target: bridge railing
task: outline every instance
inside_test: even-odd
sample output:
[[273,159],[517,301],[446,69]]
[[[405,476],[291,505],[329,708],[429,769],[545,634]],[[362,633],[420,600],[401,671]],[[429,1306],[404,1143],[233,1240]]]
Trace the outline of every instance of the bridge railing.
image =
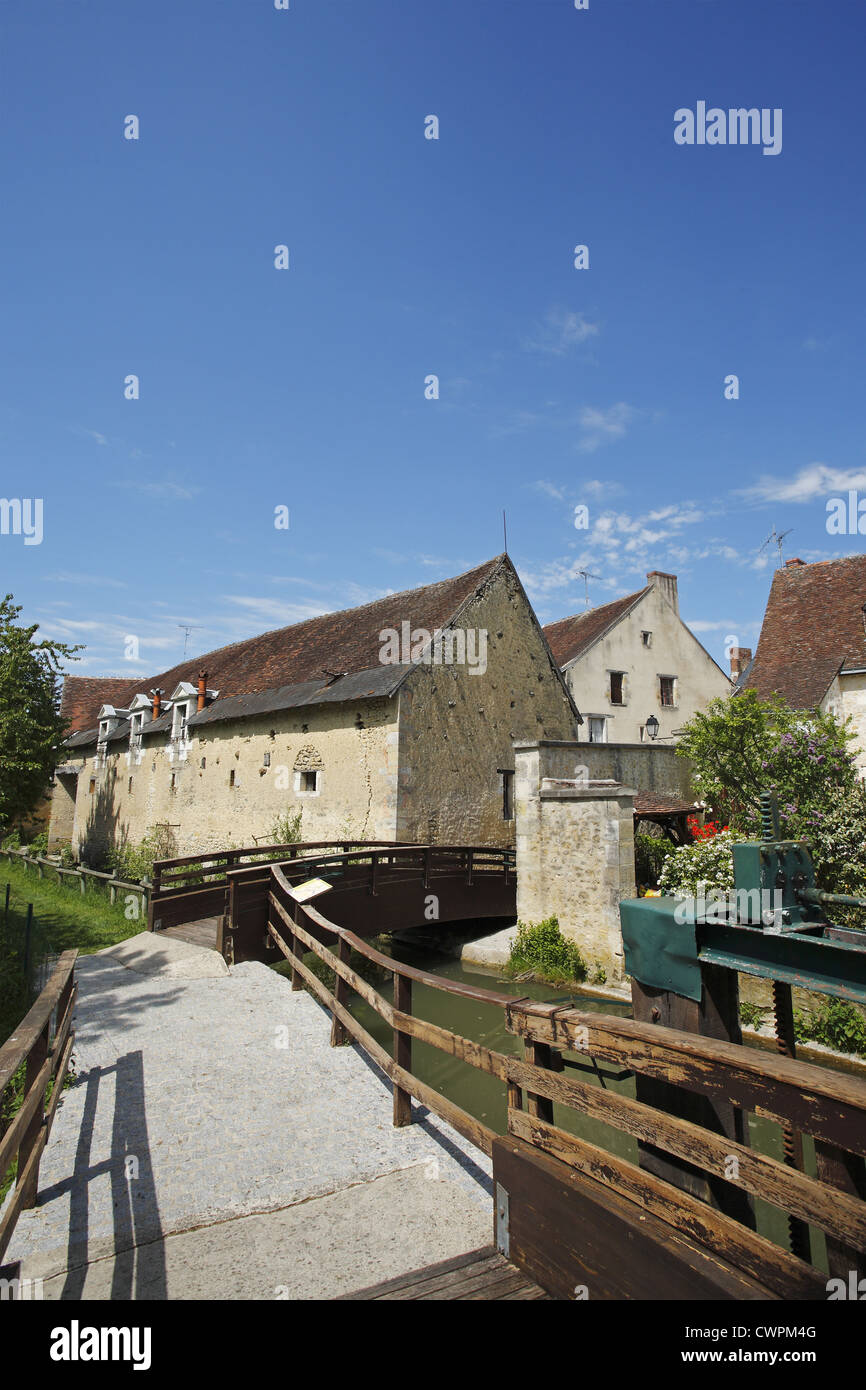
[[[375,935],[430,924],[423,914],[428,894],[434,893],[442,907],[442,921],[471,920],[481,917],[514,917],[516,891],[513,849],[484,846],[400,846],[393,843],[378,847],[373,844],[338,853],[304,855],[281,864],[283,876],[292,888],[303,879],[323,878],[332,888],[329,915],[361,936]],[[272,865],[262,864],[229,869],[225,914],[218,930],[217,947],[231,964],[252,959],[271,961],[277,952],[267,932]]]
[[[588,1261],[601,1285],[599,1267],[607,1262],[608,1296],[623,1297],[623,1275],[642,1240],[647,1261],[643,1297],[679,1296],[826,1298],[826,1274],[754,1229],[754,1218],[737,1218],[718,1196],[720,1183],[734,1184],[747,1203],[756,1198],[825,1233],[832,1268],[866,1269],[866,1191],[860,1175],[866,1148],[866,1082],[856,1077],[753,1049],[654,1025],[528,1000],[446,979],[398,962],[296,897],[282,868],[271,866],[268,934],[291,965],[292,989],[307,988],[332,1014],[331,1046],[355,1040],[393,1082],[393,1124],[412,1123],[411,1098],[426,1106],[494,1160],[494,1171],[505,1205],[499,1214],[500,1248],[545,1287],[571,1299],[580,1262],[574,1252],[596,1243]],[[616,1080],[639,1073],[714,1099],[734,1099],[738,1106],[814,1136],[819,1162],[817,1179],[698,1123],[573,1075],[598,1070],[598,1061],[614,1064]],[[507,1135],[500,1135],[414,1074],[412,1041],[418,1040],[500,1080],[507,1093]],[[524,1058],[499,1052],[414,1015],[411,997],[415,983],[498,1007],[508,1030],[524,1040]],[[591,1143],[561,1125],[565,1111],[605,1123],[636,1148],[659,1151],[706,1173],[716,1186],[709,1201],[620,1155]],[[393,1031],[391,1053],[355,1018],[348,1005],[353,993],[366,1002]],[[392,975],[394,997],[389,1001],[349,964],[353,951]],[[325,985],[304,958],[310,951],[334,973],[333,989]],[[533,1244],[545,1222],[549,1228],[544,1249]],[[688,1292],[690,1279],[707,1291],[701,1296]],[[660,1255],[670,1263],[670,1275],[660,1271]]]
[[[508,1057],[412,1014],[412,987],[417,982],[449,994],[492,1004],[504,1010],[515,996],[449,980],[397,962],[348,929],[336,925],[310,904],[299,903],[280,865],[271,867],[268,931],[279,951],[290,961],[292,990],[300,990],[304,983],[332,1014],[331,1046],[341,1045],[353,1037],[393,1082],[393,1122],[396,1127],[412,1123],[411,1097],[432,1109],[477,1147],[490,1155],[496,1132],[414,1075],[411,1069],[412,1039],[418,1039],[506,1082]],[[393,1029],[393,1055],[389,1054],[351,1013],[347,1005],[353,990]],[[393,975],[393,1001],[388,1001],[348,964],[352,950]],[[335,974],[334,991],[329,990],[302,958],[312,950]],[[319,939],[336,939],[336,952]]]
[[[221,913],[225,909],[230,872],[244,867],[267,866],[275,862],[285,862],[321,851],[347,852],[355,848],[359,842],[329,840],[318,842],[295,842],[288,844],[257,845],[202,853],[158,861],[154,865],[148,915],[149,930],[158,930],[161,920],[166,925],[195,920],[199,917]],[[370,841],[370,845],[385,845],[394,842]]]
[[0,1181],[5,1178],[17,1156],[17,1170],[14,1187],[0,1219],[0,1262],[3,1258],[20,1212],[36,1205],[40,1160],[48,1139],[69,1066],[73,1044],[72,1016],[77,993],[74,972],[77,949],[63,952],[48,982],[21,1023],[0,1049],[0,1116],[8,1114],[7,1094],[17,1082],[20,1069],[24,1067],[23,1092],[17,1111],[0,1126]]

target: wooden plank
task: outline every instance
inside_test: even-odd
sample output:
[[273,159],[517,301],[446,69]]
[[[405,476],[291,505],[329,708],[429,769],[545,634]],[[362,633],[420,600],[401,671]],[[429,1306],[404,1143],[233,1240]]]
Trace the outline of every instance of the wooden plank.
[[[555,1298],[567,1300],[658,1300],[697,1301],[773,1299],[780,1296],[762,1280],[753,1278],[725,1260],[718,1246],[707,1248],[687,1232],[676,1230],[650,1211],[621,1194],[512,1136],[495,1139],[493,1151],[494,1181],[508,1192],[510,1260]],[[822,1282],[819,1293],[801,1277],[796,1286],[802,1297],[826,1298]],[[635,1169],[645,1182],[659,1181]],[[671,1187],[677,1198],[685,1196]]]
[[782,1297],[826,1297],[825,1280],[816,1270],[745,1226],[650,1173],[598,1147],[521,1112],[509,1113],[509,1134],[545,1152],[568,1167],[626,1197],[645,1212],[660,1218],[669,1228],[711,1250],[727,1264],[763,1284]]
[[[395,1027],[393,1031],[393,1059],[396,1066],[407,1072],[412,1072],[412,1038],[410,1033]],[[412,1123],[411,1096],[409,1092],[395,1084],[393,1091],[393,1126],[402,1127]],[[395,1011],[399,1012],[403,1017],[411,1016],[412,1004],[412,981],[395,974],[393,982]],[[341,946],[348,943],[341,942]]]
[[[862,1158],[816,1139],[815,1144],[817,1175],[822,1184],[827,1184],[830,1200],[839,1200],[844,1193],[866,1205],[866,1164]],[[827,1251],[829,1272],[832,1276],[846,1278],[850,1270],[856,1270],[858,1277],[866,1277],[866,1246],[861,1242],[859,1249],[847,1238],[838,1239],[827,1236]]]
[[63,952],[46,985],[23,1020],[0,1049],[0,1093],[4,1089],[47,1025],[73,970],[78,951],[73,949]]
[[[510,1079],[521,1086],[603,1122],[716,1175],[724,1175],[730,1159],[735,1157],[738,1167],[737,1183],[747,1192],[822,1228],[837,1238],[866,1247],[866,1201],[834,1189],[774,1159],[684,1119],[661,1112],[627,1096],[577,1080],[558,1076],[513,1058],[506,1063]],[[547,1120],[543,1114],[534,1117]]]
[[707,1095],[718,1101],[736,1097],[739,1108],[768,1116],[781,1123],[792,1120],[798,1128],[843,1149],[866,1155],[866,1082],[861,1078],[732,1043],[680,1033],[670,1028],[542,1004],[525,1005],[511,1000],[506,1008],[506,1024],[511,1032],[562,1049],[596,1057]]
[[26,1162],[18,1173],[15,1187],[0,1219],[0,1262],[4,1255],[19,1215],[25,1204],[28,1192],[37,1181],[39,1164],[47,1139],[47,1129],[43,1126],[40,1130],[37,1140]]
[[441,1276],[466,1267],[487,1262],[494,1262],[502,1259],[495,1247],[488,1245],[431,1265],[386,1280],[364,1289],[338,1296],[334,1301],[353,1301],[368,1300],[373,1296],[384,1296],[392,1290],[402,1289],[410,1285],[420,1286]]
[[481,1250],[430,1266],[341,1297],[337,1301],[471,1301],[513,1299],[547,1299],[544,1290],[527,1280],[526,1276],[490,1246]]

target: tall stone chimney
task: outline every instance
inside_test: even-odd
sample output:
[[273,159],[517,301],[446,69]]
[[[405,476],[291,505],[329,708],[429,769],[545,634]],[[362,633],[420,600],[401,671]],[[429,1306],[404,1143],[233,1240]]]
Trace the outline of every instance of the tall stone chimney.
[[197,704],[197,712],[201,712],[205,708],[206,700],[206,691],[207,673],[201,670],[198,675]]
[[730,654],[731,680],[736,681],[751,662],[753,654],[752,649],[744,647],[731,647]]
[[677,576],[659,571],[652,571],[647,574],[648,583],[658,588],[671,605],[675,612],[679,615]]
[[152,717],[154,721],[160,718],[162,689],[156,688],[151,692],[153,696]]

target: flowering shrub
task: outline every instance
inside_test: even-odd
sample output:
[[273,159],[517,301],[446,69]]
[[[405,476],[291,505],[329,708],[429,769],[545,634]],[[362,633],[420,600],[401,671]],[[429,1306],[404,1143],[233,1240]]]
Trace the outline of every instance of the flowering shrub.
[[693,841],[704,841],[712,838],[722,831],[729,829],[727,825],[721,827],[717,821],[711,820],[701,825],[695,815],[687,817],[687,825]]
[[726,891],[734,886],[732,847],[735,836],[726,828],[708,837],[675,848],[668,856],[659,876],[659,887],[665,895],[697,897],[702,889],[715,888]]

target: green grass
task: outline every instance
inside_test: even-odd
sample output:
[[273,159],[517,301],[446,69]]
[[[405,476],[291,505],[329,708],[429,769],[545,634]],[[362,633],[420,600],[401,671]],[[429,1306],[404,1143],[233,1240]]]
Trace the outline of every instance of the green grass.
[[[34,904],[31,958],[35,964],[44,952],[57,953],[76,947],[83,954],[89,954],[122,941],[144,929],[147,919],[126,920],[124,896],[120,893],[118,903],[112,905],[102,890],[89,887],[83,896],[76,880],[74,889],[66,888],[48,873],[40,880],[36,871],[18,863],[0,860],[0,1044],[4,1043],[25,1016],[33,1001],[23,978],[23,946],[28,902]],[[0,1133],[15,1114],[21,1102],[24,1082],[23,1064],[0,1097]],[[14,1179],[15,1165],[5,1174],[0,1174],[0,1202]],[[9,918],[4,922],[5,886],[11,884]]]

